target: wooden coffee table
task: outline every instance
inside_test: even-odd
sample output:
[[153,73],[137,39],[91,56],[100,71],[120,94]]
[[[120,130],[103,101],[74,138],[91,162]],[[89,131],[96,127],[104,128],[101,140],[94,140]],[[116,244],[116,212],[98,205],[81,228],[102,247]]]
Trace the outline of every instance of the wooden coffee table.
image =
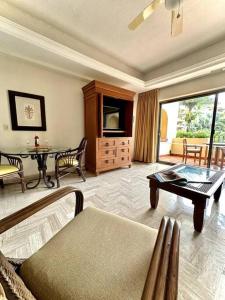
[[225,173],[222,171],[217,171],[205,168],[188,166],[183,164],[180,164],[167,169],[166,171],[171,170],[176,171],[181,169],[186,166],[187,167],[192,168],[193,172],[199,172],[203,174],[206,173],[208,177],[207,178],[213,183],[209,184],[192,184],[190,183],[185,186],[180,186],[176,184],[172,183],[163,182],[159,182],[154,175],[161,172],[155,173],[146,177],[149,179],[150,195],[150,204],[153,209],[157,208],[159,199],[159,189],[161,189],[189,199],[191,200],[194,206],[194,210],[193,217],[194,227],[196,231],[201,232],[203,227],[204,221],[204,216],[207,200],[213,195],[215,202],[218,202],[220,197],[223,183],[225,177]]

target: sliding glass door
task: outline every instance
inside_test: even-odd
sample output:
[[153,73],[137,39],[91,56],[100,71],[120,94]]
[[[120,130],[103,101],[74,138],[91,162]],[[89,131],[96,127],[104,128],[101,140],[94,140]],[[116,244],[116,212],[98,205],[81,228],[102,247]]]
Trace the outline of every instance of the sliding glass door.
[[171,164],[186,162],[187,164],[207,166],[210,164],[216,167],[220,167],[222,163],[222,152],[221,148],[225,145],[225,92],[215,93],[160,103],[160,108],[158,142],[158,161]]
[[217,93],[217,97],[215,105],[215,109],[216,113],[215,112],[214,129],[212,136],[211,150],[210,161],[211,166],[218,167],[222,170],[225,166],[225,114],[225,92]]

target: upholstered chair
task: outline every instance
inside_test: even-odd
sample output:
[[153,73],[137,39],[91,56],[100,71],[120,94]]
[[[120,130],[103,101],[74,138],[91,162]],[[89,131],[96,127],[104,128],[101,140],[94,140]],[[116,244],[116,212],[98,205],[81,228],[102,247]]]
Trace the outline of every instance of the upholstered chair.
[[[22,192],[25,192],[25,187],[24,176],[23,165],[22,160],[18,157],[7,155],[0,153],[0,184],[3,189],[4,185],[4,178],[14,177],[18,177],[19,175],[19,180],[21,184]],[[5,157],[8,162],[7,164],[3,164],[2,161],[2,157]]]
[[57,187],[60,187],[60,178],[65,176],[75,171],[79,174],[78,175],[82,177],[83,181],[87,181],[83,173],[82,168],[82,164],[86,149],[87,143],[87,139],[83,138],[79,146],[75,149],[70,150],[65,153],[63,153],[56,155],[55,162],[55,176],[57,183]]
[[164,217],[158,230],[146,226],[98,209],[89,207],[83,210],[83,196],[80,190],[73,187],[64,187],[38,201],[5,218],[0,221],[0,233],[2,233],[53,202],[71,193],[76,193],[75,217],[39,250],[26,260],[7,259],[0,253],[0,281],[8,299],[39,300],[95,300],[99,299],[116,300],[173,300],[177,299],[178,288],[179,238],[180,233],[179,224],[176,220]]

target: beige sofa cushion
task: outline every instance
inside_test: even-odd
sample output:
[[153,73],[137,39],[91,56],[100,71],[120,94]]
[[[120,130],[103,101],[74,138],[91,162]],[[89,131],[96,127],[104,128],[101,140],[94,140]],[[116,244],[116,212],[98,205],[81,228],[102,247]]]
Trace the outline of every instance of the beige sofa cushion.
[[157,234],[157,230],[151,229],[145,226],[94,208],[87,208],[68,224],[36,253],[23,263],[20,270],[20,274],[23,279],[34,295],[40,300],[51,300],[55,299],[60,300],[90,300],[111,299],[132,300],[136,299],[140,300],[144,286]]

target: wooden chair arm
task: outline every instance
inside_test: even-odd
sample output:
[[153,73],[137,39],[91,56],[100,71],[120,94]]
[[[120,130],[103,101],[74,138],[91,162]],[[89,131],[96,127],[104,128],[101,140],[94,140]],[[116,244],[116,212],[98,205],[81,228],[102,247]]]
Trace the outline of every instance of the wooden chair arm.
[[6,231],[34,214],[42,209],[58,200],[67,195],[71,193],[75,193],[76,197],[75,214],[75,216],[80,213],[83,209],[83,195],[81,191],[73,187],[68,186],[70,187],[65,187],[52,193],[24,208],[0,220],[0,234]]
[[76,156],[81,154],[85,151],[83,149],[79,151],[79,148],[75,148],[77,149],[74,149],[70,151],[63,153],[59,153],[55,156],[55,160],[58,160],[65,157],[72,157],[72,156],[76,157]]
[[178,291],[178,277],[179,255],[180,224],[176,220],[172,220],[168,217],[164,217],[161,222],[150,265],[142,297],[142,300],[176,300]]

